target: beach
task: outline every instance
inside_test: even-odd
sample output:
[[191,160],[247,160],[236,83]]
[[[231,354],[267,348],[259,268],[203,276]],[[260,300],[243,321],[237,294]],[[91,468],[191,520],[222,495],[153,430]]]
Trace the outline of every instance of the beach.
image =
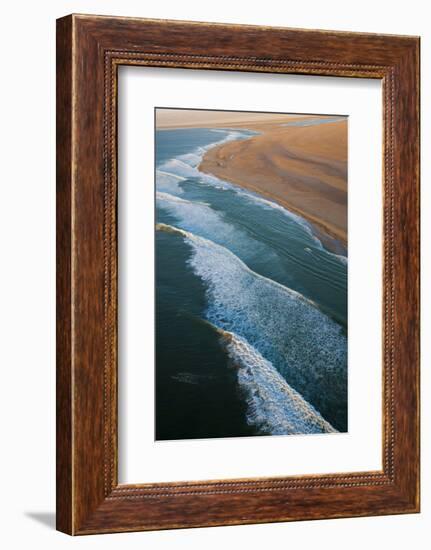
[[[259,178],[254,189],[243,180],[235,182],[234,157],[229,156],[229,171],[223,178],[215,175],[216,170],[226,168],[223,162],[207,172],[202,169],[214,154],[243,146],[245,151],[258,140],[275,138],[276,131],[292,135],[291,129],[335,127],[339,118],[296,115],[247,114],[238,119],[238,113],[204,114],[191,111],[160,121],[157,110],[156,152],[156,440],[165,440],[345,432],[347,427],[347,255],[335,249],[338,242],[303,215],[298,215],[292,206],[270,196]],[[321,167],[308,167],[297,158],[294,167],[299,175],[303,169],[309,177]],[[274,143],[273,151],[265,161],[265,167],[277,162],[277,150]],[[308,160],[312,144],[307,132],[303,154]],[[243,170],[249,179],[251,170]]]
[[181,128],[204,128],[231,127],[260,126],[275,123],[302,120],[308,116],[293,114],[266,113],[244,112],[228,111],[181,109],[158,109],[156,111],[156,124],[157,130],[169,130]]
[[313,226],[316,234],[328,248],[338,253],[347,253],[347,118],[317,115],[289,115],[250,113],[231,113],[212,111],[196,111],[195,119],[188,116],[187,123],[181,120],[181,111],[177,115],[158,122],[161,128],[190,127],[215,127],[246,128],[260,133],[246,140],[235,140],[213,147],[205,154],[199,168],[202,172],[213,175],[259,194],[306,218]]

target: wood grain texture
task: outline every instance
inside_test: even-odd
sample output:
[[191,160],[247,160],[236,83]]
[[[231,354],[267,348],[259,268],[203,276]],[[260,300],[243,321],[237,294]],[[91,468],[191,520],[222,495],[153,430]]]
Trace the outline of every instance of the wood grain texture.
[[73,497],[72,492],[72,472],[73,468],[72,457],[72,353],[71,342],[72,336],[71,313],[72,303],[71,270],[72,253],[71,246],[72,223],[71,182],[72,154],[71,109],[72,101],[72,44],[71,25],[64,19],[57,22],[57,85],[56,89],[57,109],[57,120],[56,143],[57,151],[56,174],[57,186],[56,199],[57,223],[56,238],[57,278],[56,283],[56,340],[57,344],[56,411],[56,435],[58,443],[56,449],[57,474],[56,481],[56,520],[58,530],[72,532]]
[[[71,15],[58,21],[57,58],[57,352],[57,529],[73,534],[249,523],[415,512],[419,510],[419,151],[419,38],[230,25]],[[118,486],[117,469],[117,142],[117,67],[122,64],[275,73],[363,77],[382,79],[384,110],[384,172],[383,361],[383,471],[289,477]]]

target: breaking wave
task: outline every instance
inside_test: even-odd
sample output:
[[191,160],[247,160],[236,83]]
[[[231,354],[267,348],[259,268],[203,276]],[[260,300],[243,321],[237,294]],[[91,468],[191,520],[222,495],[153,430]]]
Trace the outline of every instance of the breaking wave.
[[180,184],[183,180],[184,182],[186,178],[176,174],[163,171],[158,169],[156,172],[156,189],[157,189],[163,192],[168,192],[174,195],[181,194],[184,192]]
[[347,393],[347,364],[346,337],[340,326],[318,309],[314,303],[295,291],[254,272],[228,249],[209,240],[184,230],[164,224],[158,224],[156,229],[180,235],[191,246],[192,254],[188,262],[195,274],[199,276],[205,284],[207,297],[206,319],[217,327],[236,334],[245,340],[286,379],[288,383],[319,411],[337,429],[344,428],[340,420],[345,412]]
[[332,433],[337,432],[302,396],[291,387],[268,360],[264,357],[244,339],[231,332],[218,330],[221,334],[221,341],[227,352],[231,362],[237,369],[237,378],[239,386],[247,404],[247,423],[254,426],[264,434],[278,435],[301,434]]
[[320,249],[325,251],[344,265],[347,265],[347,257],[327,251],[320,240],[314,233],[312,226],[307,220],[275,202],[265,198],[254,192],[240,187],[210,174],[205,173],[199,170],[199,166],[206,152],[210,149],[230,141],[249,138],[258,132],[243,131],[212,129],[213,132],[227,134],[224,138],[205,146],[199,146],[193,152],[184,154],[164,162],[156,171],[156,189],[175,195],[183,194],[184,190],[181,183],[189,179],[198,180],[201,184],[209,185],[218,189],[233,191],[249,202],[256,204],[263,208],[276,210],[302,227],[308,234]]
[[166,210],[173,215],[180,221],[183,228],[190,231],[196,230],[205,237],[215,236],[228,244],[238,241],[241,237],[240,231],[230,224],[225,222],[222,215],[213,210],[210,206],[202,202],[192,201],[185,200],[167,193],[156,192],[157,205]]
[[275,269],[279,265],[279,260],[276,253],[260,242],[252,238],[241,228],[226,221],[224,215],[203,202],[191,201],[163,192],[156,192],[157,206],[174,216],[181,228],[215,242],[228,248],[248,262],[253,262],[265,256],[266,262]]

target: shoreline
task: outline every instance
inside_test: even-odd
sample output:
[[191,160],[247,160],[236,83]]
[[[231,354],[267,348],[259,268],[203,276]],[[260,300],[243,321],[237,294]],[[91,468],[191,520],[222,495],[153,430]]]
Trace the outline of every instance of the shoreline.
[[[287,201],[281,199],[267,192],[262,191],[261,189],[248,184],[246,185],[234,180],[229,180],[224,176],[225,180],[246,190],[251,191],[273,202],[291,212],[305,219],[308,223],[313,233],[327,250],[333,253],[342,255],[347,257],[347,243],[342,240],[339,236],[335,234],[325,225],[315,218],[310,216],[305,212],[293,206]],[[202,173],[213,176],[220,177],[217,174],[205,171],[201,169],[201,164],[197,167]]]
[[304,218],[314,234],[328,251],[347,256],[347,118],[341,117],[334,121],[334,115],[266,115],[259,120],[250,116],[240,120],[220,119],[216,121],[203,120],[188,122],[164,124],[157,130],[167,130],[201,128],[217,128],[255,131],[259,133],[247,139],[238,139],[213,145],[204,155],[197,168],[203,173],[212,175],[257,194]]
[[[218,111],[166,109],[169,113],[164,113],[165,109],[159,108],[156,113],[156,122],[157,130],[167,130],[197,128],[216,128],[230,127],[235,128],[245,127],[249,125],[259,125],[278,124],[309,119],[311,115],[284,113],[264,113],[233,111]],[[312,119],[322,117],[325,115],[312,115]]]
[[[203,173],[210,174],[258,194],[302,217],[309,223],[314,234],[330,252],[347,256],[348,247],[347,242],[347,184],[338,177],[331,188],[330,161],[327,162],[321,174],[312,172],[314,168],[321,160],[314,154],[299,156],[283,152],[291,164],[286,167],[286,163],[281,168],[290,168],[292,164],[297,170],[281,170],[279,165],[274,169],[271,151],[265,150],[265,136],[280,132],[279,128],[274,129],[273,124],[258,125],[252,124],[245,128],[252,130],[257,130],[261,133],[246,140],[235,140],[214,146],[206,152],[198,168]],[[253,155],[258,158],[265,154],[264,162],[260,157],[259,163],[254,163],[247,149],[247,141],[253,145]],[[338,225],[333,222],[328,214],[326,214],[337,207],[340,221]],[[303,197],[294,189],[298,181],[303,187]],[[331,123],[314,127],[333,126],[339,123]],[[297,199],[289,201],[289,194]],[[295,183],[289,187],[289,179]],[[341,219],[344,210],[346,219]],[[344,192],[341,186],[343,182],[345,187]],[[331,195],[335,196],[331,203]],[[323,180],[317,180],[320,175]],[[243,156],[245,162],[241,162]]]

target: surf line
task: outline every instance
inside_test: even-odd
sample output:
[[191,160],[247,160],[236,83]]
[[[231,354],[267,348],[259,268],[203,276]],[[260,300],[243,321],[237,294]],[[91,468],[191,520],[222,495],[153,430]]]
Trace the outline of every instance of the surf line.
[[193,152],[174,157],[164,162],[156,171],[156,183],[160,182],[163,188],[163,180],[170,175],[178,180],[175,182],[181,186],[181,182],[190,177],[202,178],[205,183],[215,186],[219,186],[230,189],[241,195],[248,197],[261,204],[280,211],[286,216],[302,226],[309,234],[319,248],[345,265],[347,265],[348,258],[344,255],[332,252],[326,248],[315,232],[312,223],[299,214],[289,209],[275,201],[262,196],[259,192],[248,189],[229,181],[224,180],[213,174],[201,171],[199,167],[205,155],[212,149],[229,142],[238,141],[245,141],[254,137],[260,133],[256,132],[252,134],[245,130],[221,129],[213,130],[216,131],[225,131],[229,132],[228,136],[221,140],[217,141],[205,146],[198,146]]
[[[318,244],[320,248],[346,265],[347,263],[347,254],[341,254],[331,251],[324,245],[322,240],[319,236],[321,230],[301,214],[281,204],[275,199],[269,197],[265,197],[261,194],[260,190],[252,187],[251,189],[232,182],[227,182],[235,189],[241,189],[246,194],[253,196],[261,201],[285,212],[292,218],[306,228],[313,240]],[[225,142],[240,141],[252,139],[255,135],[250,135],[245,138],[243,137],[233,137],[206,147],[202,148],[203,152],[201,160],[203,161],[205,156],[208,152],[216,147],[223,145]],[[293,126],[314,125],[323,124],[329,122],[339,122],[343,117],[336,117],[328,120],[317,119],[313,119],[312,124],[304,124],[304,121],[282,124],[279,126]],[[215,175],[201,170],[201,162],[196,166],[198,171],[207,176],[221,180]],[[328,233],[328,238],[339,244],[343,244],[339,240]]]
[[313,301],[296,291],[281,284],[250,269],[244,262],[228,249],[208,239],[196,235],[190,232],[168,224],[162,223],[156,223],[156,231],[160,231],[168,233],[180,235],[193,243],[201,243],[207,246],[214,247],[218,249],[222,249],[224,253],[232,257],[235,261],[239,263],[243,269],[253,276],[264,281],[268,284],[294,297],[303,302],[312,306],[318,310],[321,311],[318,305]]
[[196,321],[207,326],[218,335],[221,344],[229,360],[231,367],[235,369],[239,388],[247,407],[246,412],[246,420],[248,425],[253,426],[263,435],[334,434],[338,432],[301,394],[292,388],[272,364],[266,359],[245,339],[231,331],[225,330],[202,318],[196,318]]

